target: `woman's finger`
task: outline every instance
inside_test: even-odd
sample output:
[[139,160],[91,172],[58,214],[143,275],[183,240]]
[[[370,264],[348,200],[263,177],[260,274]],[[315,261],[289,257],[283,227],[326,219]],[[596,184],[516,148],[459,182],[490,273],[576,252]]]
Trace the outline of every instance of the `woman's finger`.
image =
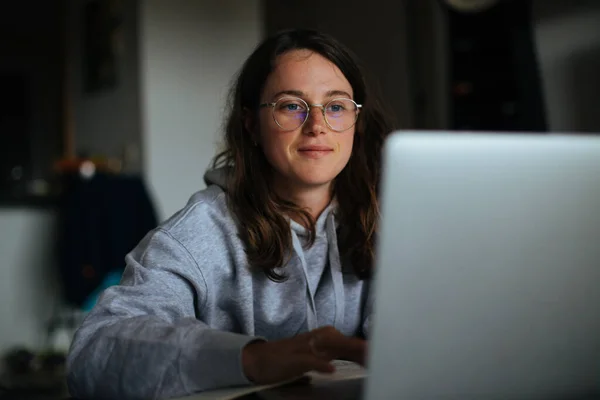
[[288,341],[289,348],[292,352],[300,354],[304,354],[311,353],[311,343],[313,339],[313,335],[315,331],[306,332],[295,336],[293,338],[287,339]]
[[363,364],[366,354],[367,346],[367,342],[362,339],[350,337],[331,337],[323,336],[314,341],[313,345],[318,353],[326,353],[333,358],[341,358]]
[[310,371],[314,371],[324,373],[331,373],[335,371],[335,368],[329,361],[323,360],[310,354],[299,354],[294,357],[294,360],[292,364],[294,369],[293,374],[298,376]]

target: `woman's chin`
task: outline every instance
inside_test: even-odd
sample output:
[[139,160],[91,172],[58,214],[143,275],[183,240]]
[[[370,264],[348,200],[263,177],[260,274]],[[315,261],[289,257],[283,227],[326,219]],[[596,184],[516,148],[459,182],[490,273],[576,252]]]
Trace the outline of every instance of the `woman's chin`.
[[304,168],[295,171],[295,180],[300,183],[307,186],[320,186],[329,185],[334,180],[337,175],[337,171],[333,171],[329,168]]

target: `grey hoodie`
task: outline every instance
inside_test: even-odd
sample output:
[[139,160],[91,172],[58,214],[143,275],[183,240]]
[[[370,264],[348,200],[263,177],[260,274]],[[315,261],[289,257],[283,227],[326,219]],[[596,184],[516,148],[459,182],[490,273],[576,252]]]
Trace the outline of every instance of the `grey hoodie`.
[[341,262],[337,246],[335,215],[331,205],[317,220],[317,236],[313,247],[303,248],[307,238],[306,229],[291,221],[294,255],[284,269],[288,279],[281,283],[272,282],[261,271],[251,271],[232,216],[226,205],[226,194],[224,190],[225,170],[213,170],[204,177],[210,187],[193,195],[185,207],[156,229],[150,232],[126,258],[126,267],[120,285],[108,288],[76,333],[67,359],[68,385],[72,396],[87,399],[163,399],[222,387],[251,384],[244,375],[241,364],[241,351],[246,344],[259,337],[268,340],[285,338],[326,325],[332,325],[346,335],[367,336],[371,306],[368,294],[369,285],[354,276],[347,262]]

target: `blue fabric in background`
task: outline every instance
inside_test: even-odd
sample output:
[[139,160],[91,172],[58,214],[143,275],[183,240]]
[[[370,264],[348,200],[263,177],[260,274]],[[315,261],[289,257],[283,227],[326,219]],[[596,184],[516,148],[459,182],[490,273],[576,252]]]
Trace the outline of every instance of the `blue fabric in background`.
[[65,302],[70,306],[81,307],[89,307],[101,290],[114,283],[116,279],[123,272],[125,255],[134,248],[143,237],[158,224],[155,209],[142,178],[137,176],[96,173],[91,179],[86,179],[77,174],[64,177],[64,190],[59,202],[58,251],[58,264]]
[[89,295],[84,301],[81,306],[81,310],[85,312],[90,312],[97,302],[100,296],[105,289],[109,287],[114,286],[119,284],[124,270],[120,269],[108,273],[98,287],[93,291]]

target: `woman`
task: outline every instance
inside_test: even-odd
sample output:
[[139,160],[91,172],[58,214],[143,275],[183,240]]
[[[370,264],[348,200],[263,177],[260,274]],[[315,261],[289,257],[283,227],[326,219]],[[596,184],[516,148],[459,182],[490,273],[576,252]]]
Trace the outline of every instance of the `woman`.
[[355,58],[337,41],[313,31],[297,30],[280,33],[264,41],[247,60],[232,90],[230,112],[225,131],[225,151],[215,158],[215,169],[204,175],[208,188],[193,195],[186,207],[152,232],[126,257],[127,265],[120,286],[109,288],[78,330],[68,358],[68,382],[72,395],[83,398],[168,398],[221,387],[284,380],[310,371],[333,372],[331,360],[340,358],[364,363],[371,307],[368,296],[378,215],[377,191],[380,174],[380,154],[385,135],[392,130],[366,86]]

